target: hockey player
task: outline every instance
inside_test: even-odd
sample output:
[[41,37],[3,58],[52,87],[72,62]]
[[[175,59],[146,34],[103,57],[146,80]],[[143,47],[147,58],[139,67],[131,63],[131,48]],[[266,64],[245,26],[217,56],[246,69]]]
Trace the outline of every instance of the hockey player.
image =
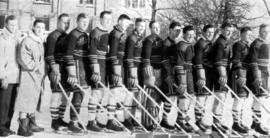
[[[188,25],[183,28],[183,40],[178,43],[176,47],[177,53],[177,57],[176,62],[177,60],[175,67],[174,67],[176,75],[176,83],[179,87],[175,90],[179,93],[180,93],[179,98],[179,106],[178,106],[181,111],[186,114],[190,110],[192,110],[190,106],[192,101],[187,96],[186,98],[183,94],[186,92],[192,95],[194,94],[194,88],[192,70],[192,66],[193,66],[192,62],[194,55],[194,50],[193,46],[195,34],[195,30],[194,30],[193,26]],[[177,119],[177,123],[184,129],[188,132],[192,132],[194,131],[190,124],[187,121],[188,118],[189,120],[189,116],[183,115],[185,114],[178,113]],[[181,128],[177,128],[180,129],[181,131]]]
[[63,62],[63,56],[65,48],[64,43],[65,40],[67,35],[67,30],[69,29],[70,19],[68,14],[64,13],[58,17],[58,20],[57,29],[50,33],[47,38],[47,41],[45,49],[45,59],[48,66],[48,71],[49,77],[51,84],[52,93],[51,100],[51,105],[50,109],[52,121],[51,126],[54,130],[58,131],[62,130],[68,126],[68,123],[67,123],[63,121],[64,115],[66,108],[67,100],[63,95],[58,85],[58,82],[64,83],[66,82],[61,81],[61,77],[64,77],[60,74],[66,73],[65,70]]
[[[91,96],[89,100],[88,107],[88,122],[87,129],[93,131],[99,132],[102,131],[101,125],[97,125],[95,121],[97,112],[97,103],[101,103],[107,105],[106,102],[102,103],[102,101],[107,101],[108,99],[108,92],[107,92],[97,83],[100,81],[104,84],[106,85],[107,80],[106,63],[106,58],[109,51],[109,47],[108,42],[109,31],[108,30],[111,24],[112,16],[111,17],[111,12],[107,11],[104,11],[100,13],[100,25],[95,28],[95,29],[91,31],[90,36],[89,51],[89,55],[91,72],[91,85],[92,91]],[[108,127],[111,128],[110,124]]]
[[[81,103],[83,99],[83,94],[79,89],[74,86],[78,84],[84,88],[86,89],[89,88],[89,81],[90,77],[88,76],[90,71],[88,55],[88,36],[86,32],[89,23],[89,19],[86,14],[82,13],[80,13],[77,17],[77,27],[70,32],[66,38],[64,45],[66,46],[64,53],[64,61],[67,72],[62,74],[63,77],[63,81],[67,81],[69,86],[66,87],[68,87],[71,85],[73,89],[74,95],[73,93],[72,103],[76,109],[76,110],[79,114],[80,111]],[[82,130],[79,126],[78,119],[74,112],[72,110],[70,113],[70,117],[71,121],[69,123],[68,128],[74,133],[80,133],[84,132]]]
[[[144,36],[143,37],[145,30],[146,26],[146,22],[141,18],[137,18],[135,22],[135,28],[132,32],[127,38],[126,43],[126,47],[124,59],[125,63],[125,78],[124,80],[127,87],[132,93],[133,91],[135,97],[138,96],[138,89],[135,84],[139,84],[141,85],[143,84],[142,79],[142,75],[141,71],[142,71],[141,65],[141,61],[142,43]],[[125,113],[124,116],[125,118],[124,125],[131,130],[133,129],[134,125],[132,120],[129,114]],[[129,99],[130,103],[127,103],[126,107],[134,116],[136,111],[136,106],[132,99]]]
[[266,104],[266,97],[268,97],[268,93],[266,93],[259,88],[262,87],[267,91],[269,91],[269,87],[268,83],[269,79],[269,44],[266,43],[270,32],[270,27],[267,25],[261,25],[259,29],[259,38],[255,39],[251,45],[250,48],[250,61],[249,61],[251,68],[251,74],[253,75],[248,75],[248,80],[252,81],[252,84],[248,84],[248,85],[254,93],[255,95],[259,100],[260,101],[254,100],[253,107],[253,112],[257,117],[258,118],[253,117],[253,122],[251,128],[260,133],[264,135],[269,135],[269,129],[266,128],[259,119],[261,119],[262,114],[261,113],[262,108],[259,102],[263,104]]
[[[142,53],[142,59],[143,73],[144,85],[146,85],[147,91],[156,101],[157,103],[161,103],[161,98],[159,94],[155,91],[154,87],[156,86],[161,87],[162,77],[162,66],[163,68],[162,61],[162,40],[159,36],[160,31],[160,27],[159,23],[155,21],[151,21],[149,25],[151,33],[143,42]],[[143,99],[143,101],[145,107],[148,111],[154,118],[158,119],[159,110],[153,102],[147,98]],[[154,130],[157,128],[153,121],[144,113],[142,113],[142,124],[149,130]]]
[[[202,88],[205,86],[212,90],[214,85],[214,81],[215,81],[212,74],[214,71],[212,59],[213,59],[212,51],[213,49],[213,44],[212,42],[215,30],[214,26],[210,24],[205,26],[204,26],[201,38],[198,40],[194,46],[194,54],[195,52],[194,61],[194,70],[195,68],[194,74],[194,78],[196,85],[195,90],[197,99],[204,107],[209,100],[209,93],[204,89]],[[205,109],[199,105],[196,105],[195,110],[196,123],[200,128],[202,130],[206,133],[211,133],[212,127],[210,120],[205,121]]]
[[[228,23],[223,23],[221,27],[221,33],[217,40],[215,42],[213,46],[213,59],[215,71],[214,73],[215,78],[214,89],[216,96],[220,99],[224,101],[226,100],[226,95],[228,91],[226,87],[224,86],[228,84],[227,80],[228,80],[229,67],[230,51],[231,44],[230,46],[229,43],[228,43],[232,35],[234,29],[232,25]],[[217,127],[224,133],[227,133],[229,129],[222,121],[223,117],[223,113],[224,109],[222,103],[221,103],[216,100],[215,99],[213,110],[213,112],[217,118],[214,118],[214,122]]]
[[[179,94],[176,90],[173,85],[174,84],[176,79],[174,69],[175,66],[177,61],[176,62],[177,57],[176,40],[180,34],[181,32],[181,24],[178,22],[172,21],[169,27],[169,36],[163,41],[162,46],[163,55],[162,56],[162,61],[165,71],[166,75],[165,76],[163,88],[164,88],[164,91],[171,101],[174,101],[178,99],[177,97]],[[161,126],[168,129],[174,129],[174,126],[170,125],[168,122],[168,117],[166,113],[170,113],[172,106],[169,102],[165,100],[164,105],[164,109],[163,109],[165,113],[163,115],[161,123]]]
[[123,90],[119,84],[123,84],[124,73],[123,66],[123,60],[125,49],[125,44],[127,36],[126,35],[126,30],[128,27],[130,23],[130,18],[125,14],[123,14],[119,16],[117,25],[115,25],[113,30],[110,32],[109,37],[109,46],[108,63],[109,84],[112,92],[114,96],[109,96],[109,102],[107,107],[108,113],[108,117],[107,128],[116,131],[122,131],[125,129],[122,127],[113,120],[115,113],[117,102],[121,102],[125,105],[130,102],[130,95]]
[[248,64],[248,56],[250,47],[251,39],[251,28],[249,27],[242,27],[240,31],[240,35],[241,39],[233,45],[232,54],[232,60],[231,58],[232,64],[232,78],[232,89],[236,92],[240,99],[239,101],[236,97],[234,100],[233,107],[233,124],[232,129],[242,134],[247,134],[249,130],[249,128],[243,124],[241,119],[242,119],[243,106],[247,97],[248,97],[248,92],[242,87],[246,85],[247,76]]

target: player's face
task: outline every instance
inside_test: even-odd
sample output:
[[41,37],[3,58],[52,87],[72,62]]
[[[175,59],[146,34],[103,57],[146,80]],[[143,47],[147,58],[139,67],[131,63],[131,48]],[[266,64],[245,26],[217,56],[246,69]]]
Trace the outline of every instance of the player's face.
[[170,29],[172,36],[174,39],[178,37],[180,35],[181,31],[181,27],[179,26],[177,26],[172,29]]
[[234,29],[233,27],[224,27],[226,28],[222,29],[222,32],[223,36],[227,38],[228,39],[230,39],[233,33]]
[[82,18],[78,21],[77,22],[78,28],[84,31],[86,31],[88,27],[89,23],[89,18]]
[[143,34],[145,31],[146,27],[146,23],[144,22],[138,22],[135,27],[139,34]]
[[153,23],[151,29],[150,27],[151,31],[151,34],[155,34],[159,35],[160,31],[160,26],[158,22],[154,22],[156,23]]
[[14,20],[9,20],[6,25],[6,28],[12,33],[13,33],[17,30],[18,22],[16,19]]
[[127,19],[123,19],[119,21],[119,25],[122,27],[123,31],[127,31],[126,30],[129,26],[131,22],[129,22],[131,21]]
[[208,28],[205,33],[205,36],[207,40],[212,40],[214,36],[215,30],[214,28]]
[[252,32],[250,31],[248,31],[242,34],[241,35],[241,40],[246,41],[249,43],[252,41]]
[[69,29],[70,25],[70,18],[68,17],[62,17],[60,20],[58,25],[60,25],[58,27],[63,30],[66,31]]
[[34,33],[38,36],[41,37],[43,37],[45,29],[45,24],[40,22],[36,24],[33,28]]
[[193,42],[195,37],[195,31],[193,30],[189,30],[191,31],[187,31],[184,35],[185,36],[183,36],[186,41],[189,42]]
[[269,37],[270,29],[270,27],[269,26],[261,28],[259,33],[261,38],[266,39]]
[[102,27],[107,28],[109,28],[111,24],[112,20],[112,18],[111,14],[104,14],[103,18],[101,18],[100,22],[102,26]]

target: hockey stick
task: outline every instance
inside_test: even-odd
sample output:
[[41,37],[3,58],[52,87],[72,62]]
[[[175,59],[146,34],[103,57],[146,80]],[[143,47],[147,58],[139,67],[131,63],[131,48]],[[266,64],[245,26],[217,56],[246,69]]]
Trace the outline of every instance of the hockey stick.
[[260,89],[264,92],[268,94],[269,97],[269,92],[268,92],[261,86],[260,85]]
[[[171,104],[176,108],[179,113],[184,114],[186,114],[178,108],[175,104],[174,105],[172,101],[170,101],[170,99],[156,86],[154,87],[158,92],[159,93],[169,102],[171,103],[169,104]],[[199,127],[192,123],[189,123],[193,129],[197,132],[201,131],[200,130]]]
[[270,115],[270,112],[269,111],[259,100],[252,92],[247,86],[243,86],[249,93],[250,94],[251,94],[254,99],[263,107],[266,112]]
[[78,121],[82,126],[85,132],[86,134],[87,132],[87,130],[83,122],[80,118],[78,113],[75,108],[68,96],[61,83],[59,81],[58,84],[63,94],[71,108],[75,114],[78,119]]
[[[218,100],[223,106],[223,107],[227,107],[225,108],[232,110],[230,108],[225,105],[227,104],[223,102],[225,101],[223,101],[218,97],[213,93],[215,92],[213,92],[208,88],[205,86],[202,87],[207,90],[213,97],[214,95],[214,98]],[[233,131],[236,135],[240,135],[241,136],[238,132],[234,131]],[[232,112],[232,114],[236,114],[234,113]]]
[[[136,83],[136,87],[140,89],[140,91],[142,91],[155,105],[158,106],[159,109],[161,109],[160,105],[149,95],[146,91],[137,84]],[[175,123],[175,125],[183,131],[183,133],[189,137],[191,137],[191,135],[186,132],[178,123]],[[164,112],[167,116],[168,116],[168,113]],[[179,108],[177,107],[176,107],[177,109]],[[162,128],[161,125],[160,127]]]
[[[240,100],[240,97],[227,85],[225,85],[225,86],[234,97],[236,97],[237,100]],[[261,120],[254,114],[253,115],[257,120]]]
[[[206,112],[207,110],[206,106],[203,105],[198,101],[192,97],[189,93],[185,92],[184,95],[184,96],[189,98],[196,102],[196,103],[205,109]],[[213,125],[223,137],[227,138],[228,136],[225,134],[213,123]],[[213,113],[209,111],[208,113],[209,113],[214,117],[219,120],[219,118]],[[241,137],[241,135],[237,132],[233,130],[234,133],[236,133],[236,135]],[[177,86],[175,83],[174,86],[175,87],[177,88]],[[201,108],[200,110],[202,110]]]
[[[121,102],[118,102],[116,103],[120,103],[119,104],[121,107],[122,108],[137,122],[135,123],[138,123],[140,127],[142,127],[145,132],[150,133],[136,118],[133,114],[132,116],[132,113],[129,112]],[[111,91],[101,82],[98,82],[101,86],[109,91],[109,94],[115,98],[115,94],[114,96]],[[122,83],[121,86],[122,88]]]
[[[118,123],[124,128],[127,130],[125,131],[127,131],[132,134],[133,133],[122,124],[124,123],[121,123],[118,119],[114,117],[113,119]],[[79,89],[85,93],[87,93],[85,91],[80,85],[76,84],[74,85],[79,88]],[[102,105],[99,103],[97,104],[103,111],[104,109],[103,105]],[[105,88],[106,88],[106,87],[105,86]],[[92,97],[91,96],[91,98],[92,98]]]

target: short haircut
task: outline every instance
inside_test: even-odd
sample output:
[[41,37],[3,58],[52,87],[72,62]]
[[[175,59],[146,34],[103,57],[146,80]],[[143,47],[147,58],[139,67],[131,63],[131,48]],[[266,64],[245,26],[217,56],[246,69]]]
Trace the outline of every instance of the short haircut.
[[42,23],[45,24],[45,22],[44,21],[40,19],[36,19],[33,24],[34,28],[38,23]]
[[183,30],[184,35],[185,34],[189,31],[195,30],[193,26],[192,25],[188,25],[184,27]]
[[264,28],[269,27],[269,25],[265,24],[261,24],[259,28],[260,30]]
[[154,20],[153,20],[151,22],[150,20],[149,27],[150,28],[152,28],[153,24],[156,23],[158,22]]
[[127,19],[125,20],[130,20],[130,17],[129,16],[125,14],[121,14],[118,18],[118,22],[120,20]]
[[206,32],[209,28],[213,28],[215,27],[211,24],[208,24],[203,27],[203,32]]
[[222,24],[221,27],[223,29],[225,29],[227,27],[232,27],[234,26],[230,23],[226,22]]
[[10,20],[16,20],[16,16],[14,15],[10,15],[5,18],[5,21],[6,25]]
[[242,27],[240,30],[241,35],[242,34],[252,30],[251,27],[245,26],[246,27]]
[[59,21],[64,17],[68,17],[70,16],[66,13],[63,13],[58,16],[58,21]]
[[145,20],[141,18],[136,18],[135,23],[135,24],[143,22],[145,22]]
[[110,11],[102,11],[100,14],[100,18],[103,18],[105,14],[109,14],[109,15],[113,13]]
[[87,15],[84,13],[80,13],[77,17],[77,21],[78,21],[83,18],[85,18],[83,19],[87,18]]
[[172,21],[169,26],[169,29],[173,29],[178,26],[181,27],[181,24],[180,23],[176,21]]

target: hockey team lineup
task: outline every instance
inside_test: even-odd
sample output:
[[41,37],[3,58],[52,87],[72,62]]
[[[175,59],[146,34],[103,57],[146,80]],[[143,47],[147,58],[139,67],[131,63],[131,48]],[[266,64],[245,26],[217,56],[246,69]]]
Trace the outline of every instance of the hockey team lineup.
[[[36,112],[40,110],[41,95],[43,95],[45,77],[49,78],[52,93],[50,103],[51,128],[55,133],[71,135],[86,136],[91,132],[106,133],[108,137],[113,133],[125,133],[137,138],[175,138],[194,137],[208,138],[253,137],[260,138],[270,136],[270,127],[262,121],[263,112],[270,116],[270,108],[266,105],[269,94],[269,71],[270,65],[269,44],[270,26],[266,24],[259,25],[258,36],[254,41],[252,37],[252,28],[248,26],[237,27],[229,22],[225,22],[220,26],[209,24],[204,25],[201,35],[197,36],[195,27],[191,25],[183,25],[176,21],[170,21],[168,28],[168,35],[164,40],[160,36],[160,23],[154,20],[148,21],[142,18],[133,19],[126,14],[121,14],[115,24],[112,23],[112,13],[108,11],[101,11],[99,18],[99,25],[89,31],[89,17],[84,13],[79,13],[76,19],[77,28],[70,28],[71,16],[66,13],[60,14],[57,19],[57,27],[44,40],[45,24],[43,20],[36,19],[29,34],[20,41],[16,34],[18,22],[17,17],[13,15],[6,16],[5,25],[0,36],[0,138],[15,135],[26,137],[34,136],[37,132],[48,132],[36,122]],[[10,126],[14,111],[18,112],[18,131],[11,130]],[[83,101],[87,94],[87,123],[80,115]],[[251,125],[246,125],[243,115],[244,108],[250,109]],[[225,110],[229,111],[233,119],[232,125],[228,127],[224,114]],[[234,32],[239,32],[239,40],[232,42],[232,36]],[[174,122],[169,116],[173,110],[177,114]],[[233,102],[231,108],[226,102],[229,96]],[[126,30],[134,23],[133,29],[129,34]],[[117,110],[122,110],[121,115],[123,119],[119,119]],[[252,99],[252,105],[246,104],[248,98]],[[104,119],[98,119],[102,111]],[[189,111],[194,111],[194,116],[190,116]],[[151,33],[145,35],[148,27]],[[69,121],[64,120],[64,116],[68,116]],[[182,40],[178,41],[180,35]],[[112,30],[109,28],[114,25]]]

